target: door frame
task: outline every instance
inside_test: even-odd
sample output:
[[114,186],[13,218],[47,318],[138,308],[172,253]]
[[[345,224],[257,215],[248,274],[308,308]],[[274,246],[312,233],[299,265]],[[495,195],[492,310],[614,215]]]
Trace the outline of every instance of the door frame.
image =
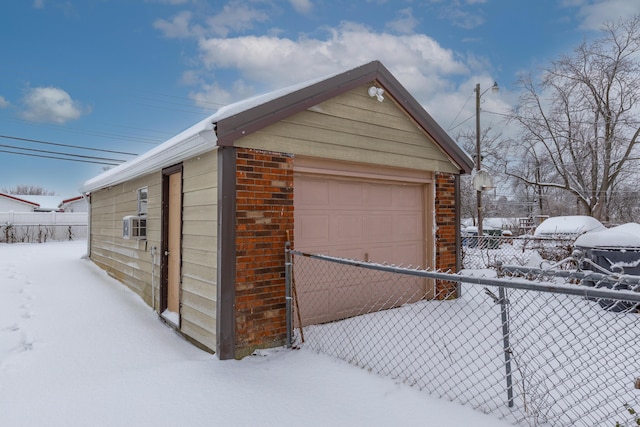
[[[182,247],[182,233],[183,213],[182,209],[184,196],[183,185],[183,164],[173,165],[162,170],[162,190],[161,213],[162,217],[161,222],[161,269],[160,292],[160,307],[159,314],[163,313],[168,308],[168,291],[169,267],[168,258],[169,236],[169,180],[170,176],[177,173],[181,173],[181,198],[180,202],[181,206],[180,219],[180,247]],[[182,252],[180,255],[180,269],[182,266]],[[181,296],[179,296],[179,304],[181,304]]]

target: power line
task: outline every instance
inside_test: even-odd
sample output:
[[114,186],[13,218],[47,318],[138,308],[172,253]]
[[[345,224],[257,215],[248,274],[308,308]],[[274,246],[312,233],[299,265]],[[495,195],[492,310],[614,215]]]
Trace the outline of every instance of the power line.
[[5,153],[20,155],[34,157],[54,159],[58,160],[75,161],[73,162],[88,163],[99,164],[115,166],[120,163],[115,163],[103,161],[98,161],[86,160],[74,159],[61,157],[33,154],[16,152],[7,150],[0,149],[0,152]]
[[109,158],[90,156],[75,154],[52,151],[27,148],[19,147],[10,145],[0,144],[0,147],[15,149],[27,151],[43,153],[60,155],[85,159],[100,160],[106,161],[115,162],[114,164],[117,164],[125,162],[125,160]]
[[[94,151],[109,153],[127,155],[134,156],[138,154],[132,153],[112,150],[93,148],[86,147],[66,144],[57,143],[45,141],[12,136],[4,135],[0,135],[0,138],[10,139],[15,140],[49,145],[65,147]],[[15,148],[21,148],[19,147],[12,147]]]
[[454,127],[452,127],[453,125],[460,115],[465,108],[467,104],[472,97],[472,95],[469,95],[464,104],[460,109],[455,117],[449,125],[447,129],[447,133],[448,132],[458,127],[464,123],[469,119],[464,120],[463,122],[459,124]]
[[[129,141],[147,144],[157,145],[167,139],[166,138],[160,139],[153,137],[136,137],[117,133],[94,130],[89,130],[75,127],[65,126],[63,131],[71,133],[95,136],[102,138],[116,139],[123,141]],[[40,123],[35,124],[26,120],[16,119],[0,119],[4,121],[9,121],[29,124],[31,126],[36,125],[44,128],[55,129],[60,132],[60,128],[55,126]],[[162,133],[168,136],[171,133]],[[153,130],[147,130],[150,132]]]

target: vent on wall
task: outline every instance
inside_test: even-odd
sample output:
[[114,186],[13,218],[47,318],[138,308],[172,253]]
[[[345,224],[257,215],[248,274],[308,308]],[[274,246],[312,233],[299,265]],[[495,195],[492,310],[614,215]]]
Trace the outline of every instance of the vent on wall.
[[146,217],[142,217],[133,215],[123,217],[123,225],[122,230],[124,239],[135,239],[142,240],[146,239]]

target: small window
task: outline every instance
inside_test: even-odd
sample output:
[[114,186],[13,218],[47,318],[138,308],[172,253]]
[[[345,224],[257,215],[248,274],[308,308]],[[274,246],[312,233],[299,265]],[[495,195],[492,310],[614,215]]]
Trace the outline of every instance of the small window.
[[145,216],[147,215],[148,193],[148,187],[144,187],[137,190],[137,200],[138,210],[137,212],[139,216]]

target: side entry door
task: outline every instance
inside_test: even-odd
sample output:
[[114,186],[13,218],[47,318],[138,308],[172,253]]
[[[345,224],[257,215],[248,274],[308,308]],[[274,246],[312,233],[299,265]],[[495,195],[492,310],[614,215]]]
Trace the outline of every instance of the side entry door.
[[182,166],[180,165],[163,170],[163,206],[162,235],[163,259],[161,299],[161,311],[163,318],[177,327],[180,326],[181,273],[182,255],[181,247],[182,235]]

